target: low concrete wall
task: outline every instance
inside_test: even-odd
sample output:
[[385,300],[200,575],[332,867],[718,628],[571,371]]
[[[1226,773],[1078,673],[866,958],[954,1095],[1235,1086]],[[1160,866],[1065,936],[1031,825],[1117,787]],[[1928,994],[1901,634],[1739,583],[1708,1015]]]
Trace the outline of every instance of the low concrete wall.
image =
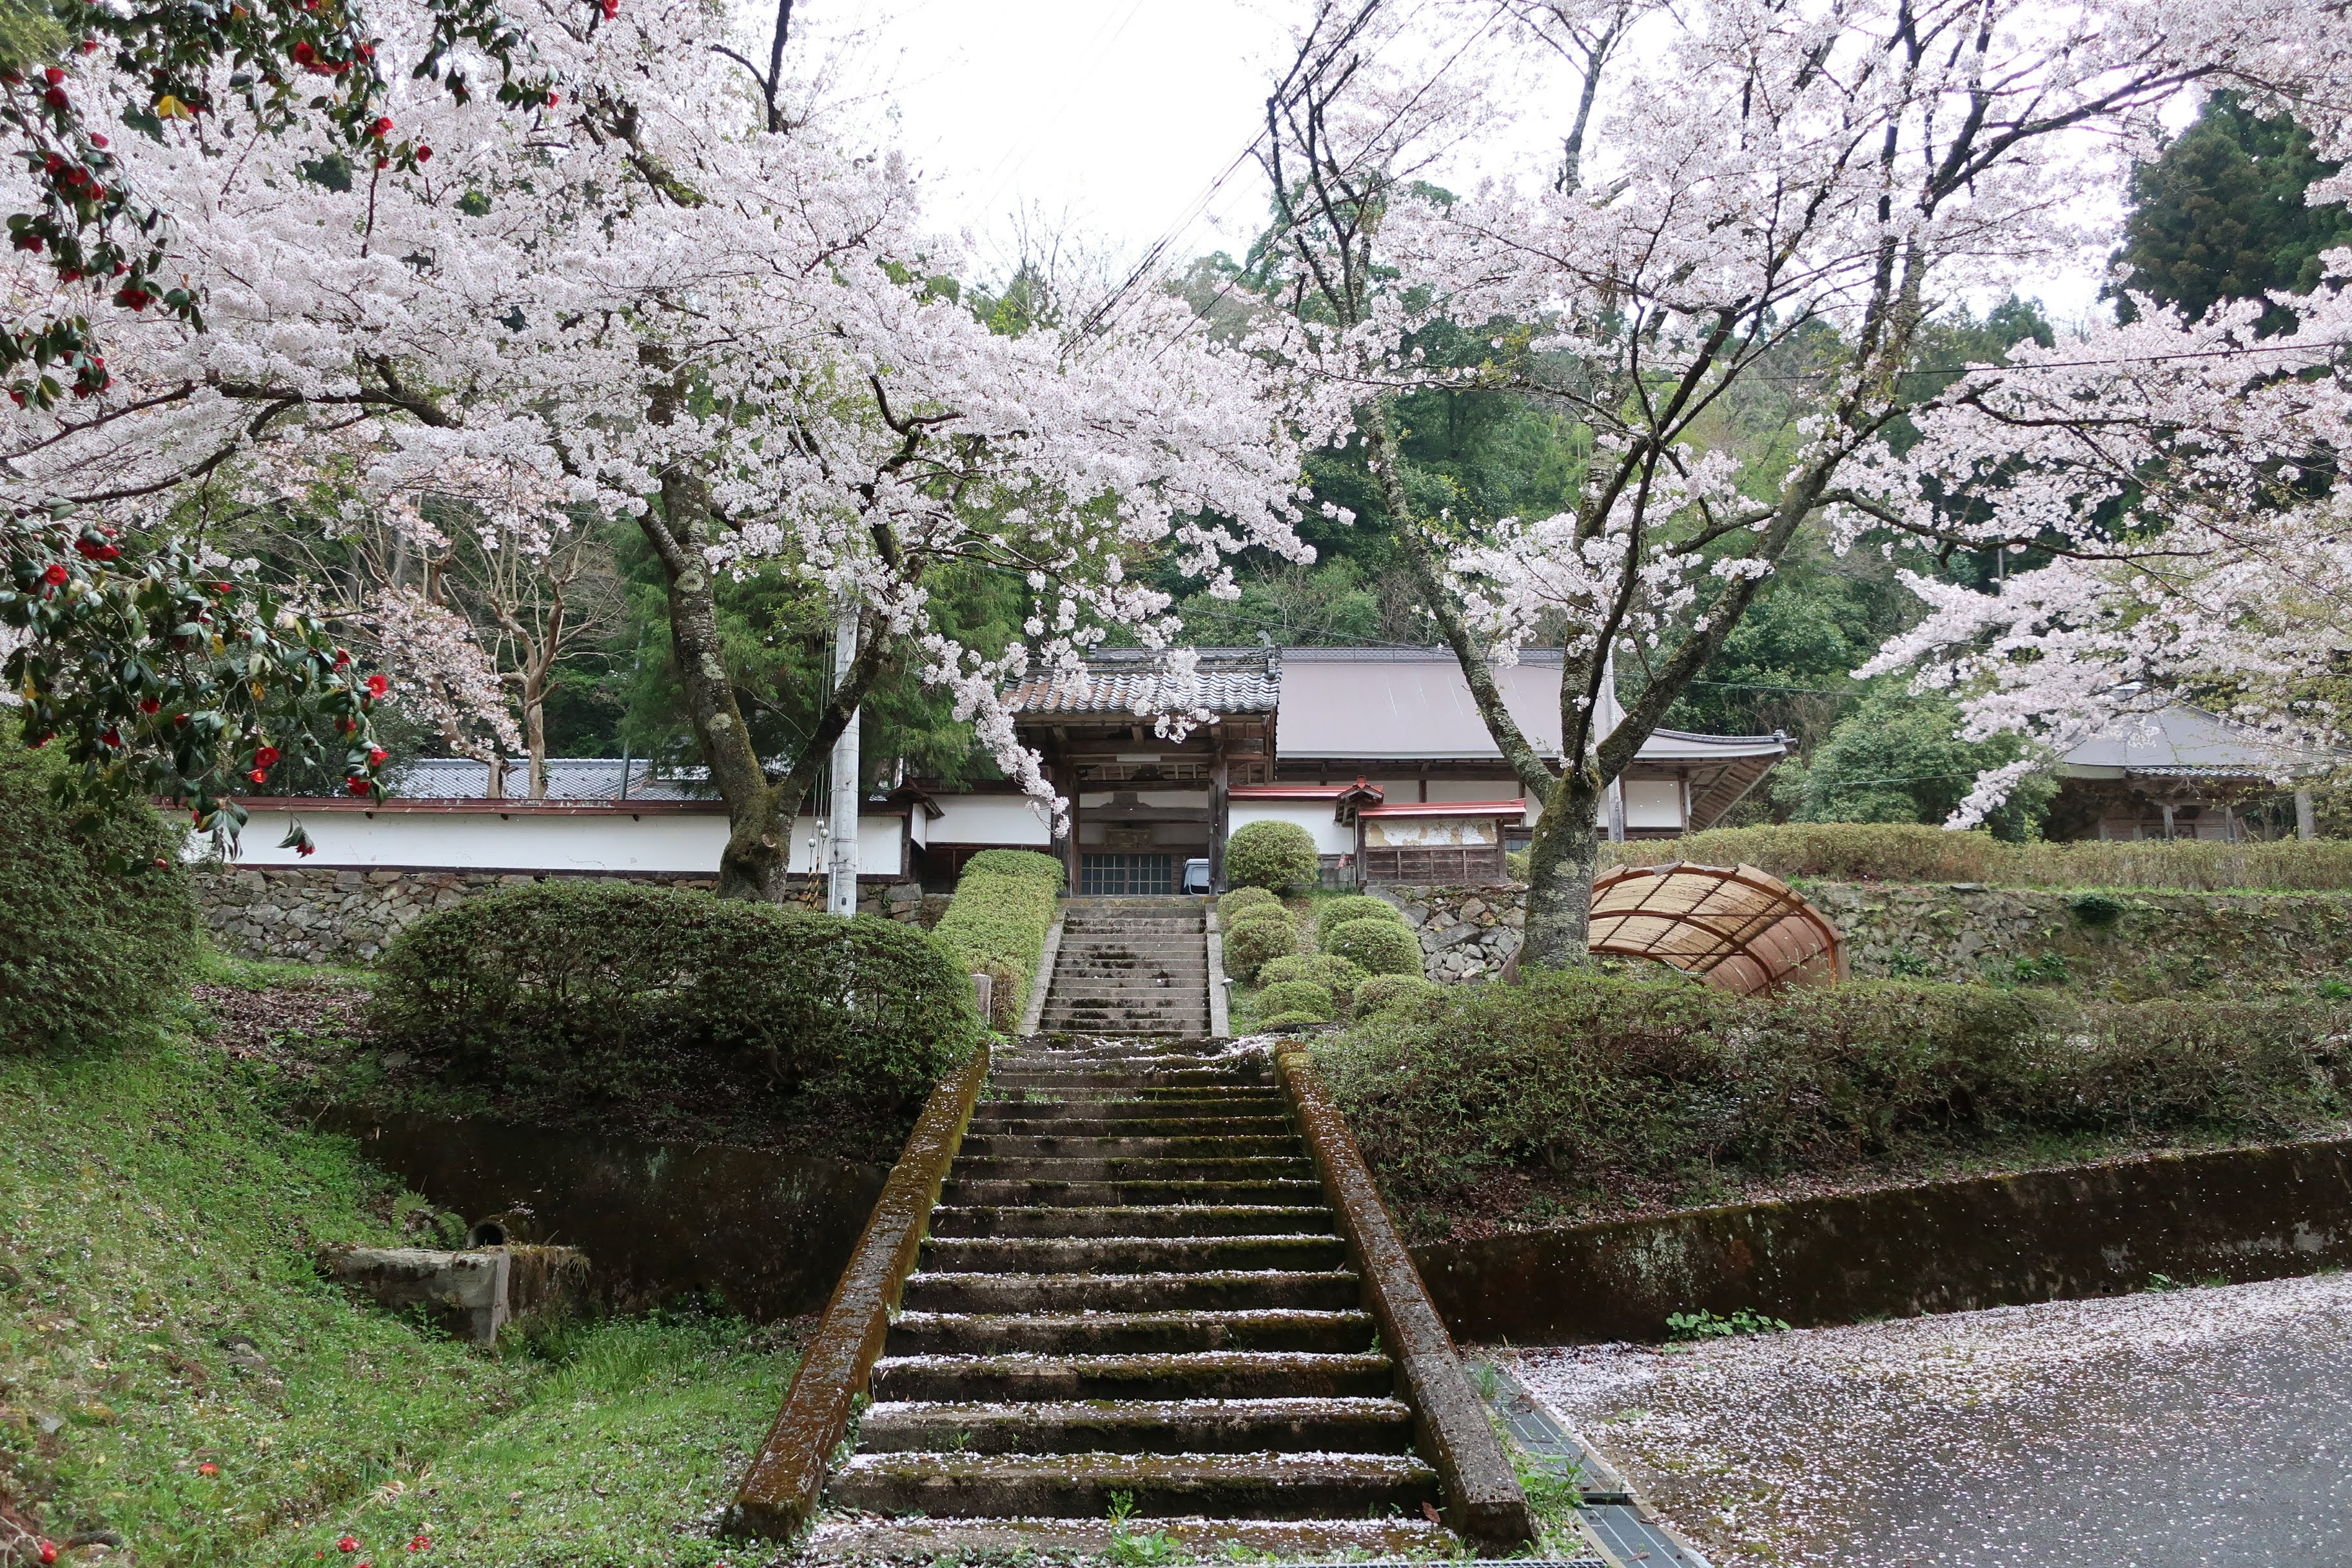
[[[194,873],[200,906],[221,950],[241,957],[303,962],[368,962],[377,958],[394,935],[421,916],[479,894],[559,876],[580,875],[597,879],[706,889],[716,887],[716,877],[658,872],[625,876],[521,871],[206,866]],[[918,882],[861,883],[859,911],[911,922],[936,923]]]
[[319,1125],[359,1137],[365,1153],[441,1208],[458,1213],[476,1231],[489,1221],[509,1242],[558,1244],[579,1248],[592,1262],[586,1289],[600,1301],[623,1310],[648,1306],[692,1293],[714,1293],[748,1319],[765,1321],[823,1309],[884,1187],[887,1167],[721,1146],[663,1143],[467,1119],[375,1113],[336,1107],[320,1115]]
[[2000,1177],[1958,1180],[1872,1192],[1710,1209],[1640,1220],[1557,1227],[1415,1247],[1415,1264],[1458,1340],[1525,1343],[1663,1339],[1669,1312],[1752,1309],[1801,1326],[2131,1292],[2160,1274],[2183,1282],[2221,1277],[2237,1283],[2352,1265],[2352,1140],[2260,1149],[2209,1152]]

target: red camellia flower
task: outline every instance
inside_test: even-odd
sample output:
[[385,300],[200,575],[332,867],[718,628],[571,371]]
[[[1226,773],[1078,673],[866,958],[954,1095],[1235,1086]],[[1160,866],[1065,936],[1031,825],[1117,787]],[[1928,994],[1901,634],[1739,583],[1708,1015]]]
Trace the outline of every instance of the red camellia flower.
[[429,1551],[432,1544],[428,1537],[420,1533],[408,1542],[405,1549],[411,1552]]
[[52,85],[60,83],[65,79],[66,74],[62,68],[51,66],[45,68],[43,74],[45,81]]
[[551,91],[546,97],[546,105],[551,108],[558,106],[560,102],[560,93]]
[[227,595],[234,592],[234,585],[227,582],[215,582],[210,584],[212,590],[220,595]]
[[267,769],[257,767],[250,771],[247,775],[252,783],[257,784],[266,784],[268,776]]
[[170,863],[166,858],[157,857],[152,863],[157,869],[168,869]]
[[380,747],[372,749],[368,754],[368,762],[372,767],[379,767],[388,759],[388,752]]
[[37,1553],[39,1562],[44,1565],[56,1564],[58,1555],[58,1549],[54,1542],[43,1537],[37,1542]]
[[211,1462],[204,1462],[197,1467],[198,1473],[206,1477],[215,1476],[219,1473],[217,1465]]
[[101,743],[109,747],[118,747],[121,744],[119,731],[110,727],[100,733],[100,739]]
[[119,547],[104,541],[85,538],[76,542],[77,552],[88,559],[99,562],[111,561],[119,557],[121,552]]
[[336,1546],[339,1551],[347,1553],[358,1552],[360,1544],[354,1537],[347,1534],[337,1542]]
[[50,87],[43,94],[44,101],[53,108],[62,110],[69,106],[69,96],[62,87]]
[[282,753],[278,748],[268,745],[263,745],[257,750],[254,758],[255,763],[257,766],[265,768],[274,765],[280,758]]
[[140,705],[141,712],[151,715],[157,713],[160,710],[161,704],[159,700],[151,697],[141,700]]
[[67,568],[60,563],[53,563],[43,573],[43,581],[52,587],[64,584],[68,579],[69,574]]
[[422,163],[429,161],[433,155],[433,149],[428,145],[420,144],[416,149],[415,154],[416,162]]
[[338,669],[347,668],[353,660],[347,649],[337,647],[333,654],[333,667]]
[[369,134],[376,138],[383,138],[394,127],[394,121],[389,116],[380,116],[370,124]]
[[348,793],[355,796],[362,796],[370,794],[372,786],[370,780],[363,776],[354,776],[347,781]]
[[365,689],[371,697],[381,699],[389,691],[389,679],[383,675],[379,673],[369,676],[365,682]]

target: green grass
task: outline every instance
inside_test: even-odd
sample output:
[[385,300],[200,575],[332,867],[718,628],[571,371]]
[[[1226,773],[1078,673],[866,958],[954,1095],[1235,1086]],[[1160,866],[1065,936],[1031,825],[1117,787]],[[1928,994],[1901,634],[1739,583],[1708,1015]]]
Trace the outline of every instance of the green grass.
[[363,986],[372,982],[373,971],[364,967],[289,962],[248,960],[223,953],[207,945],[202,949],[190,978],[195,983],[225,986],[241,990],[264,991],[284,987],[331,984]]
[[420,1206],[359,1156],[356,1144],[281,1122],[276,1077],[167,1037],[114,1055],[0,1058],[0,1486],[56,1540],[110,1531],[149,1568],[317,1561],[346,1527],[380,1552],[398,1528],[430,1523],[436,1563],[689,1563],[716,1561],[706,1542],[676,1533],[716,1507],[731,1467],[772,1417],[791,1360],[729,1321],[630,1320],[564,1330],[486,1355],[405,1318],[361,1303],[315,1277],[310,1258],[327,1242],[394,1243],[406,1238],[394,1220]]

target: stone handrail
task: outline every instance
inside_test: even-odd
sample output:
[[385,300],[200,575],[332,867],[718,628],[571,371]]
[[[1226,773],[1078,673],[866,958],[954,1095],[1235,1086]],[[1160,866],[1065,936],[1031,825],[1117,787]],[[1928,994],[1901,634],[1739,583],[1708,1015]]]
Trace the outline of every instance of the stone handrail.
[[1429,1297],[1356,1143],[1307,1052],[1278,1050],[1276,1067],[1338,1217],[1383,1346],[1399,1369],[1403,1396],[1414,1412],[1416,1446],[1444,1488],[1446,1524],[1483,1552],[1504,1554],[1532,1540],[1534,1530],[1523,1491],[1464,1369],[1452,1339]]
[[773,1539],[790,1539],[814,1516],[834,1450],[846,1433],[857,1396],[866,1392],[904,1285],[917,1259],[929,1217],[987,1077],[990,1053],[982,1043],[969,1064],[933,1089],[797,1369],[780,1415],[745,1475],[728,1519],[730,1531]]

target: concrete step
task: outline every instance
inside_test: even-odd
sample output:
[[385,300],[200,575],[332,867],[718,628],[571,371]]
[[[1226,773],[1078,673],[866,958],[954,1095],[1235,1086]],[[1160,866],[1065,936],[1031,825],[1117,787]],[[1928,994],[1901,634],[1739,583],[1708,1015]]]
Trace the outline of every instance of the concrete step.
[[942,1204],[972,1206],[1024,1206],[1041,1210],[1188,1204],[1287,1206],[1320,1205],[1324,1196],[1320,1183],[1309,1180],[1233,1182],[1176,1181],[1050,1181],[1013,1178],[951,1179],[942,1187]]
[[1295,1352],[1221,1351],[1192,1354],[1114,1354],[1064,1356],[1038,1354],[886,1356],[874,1364],[870,1385],[876,1400],[992,1401],[1150,1400],[1284,1397],[1380,1396],[1391,1392],[1395,1372],[1387,1355],[1369,1352],[1337,1354]]
[[908,1280],[901,1301],[904,1311],[988,1313],[1024,1312],[1231,1310],[1293,1309],[1329,1310],[1354,1310],[1360,1304],[1360,1281],[1351,1270],[1238,1270],[1127,1275],[918,1272]]
[[1214,1453],[1290,1452],[1406,1452],[1411,1447],[1412,1418],[1409,1407],[1391,1398],[1349,1398],[1001,1404],[986,1403],[893,1402],[869,1407],[860,1426],[860,1448],[877,1453],[928,1450],[971,1453],[1166,1452]]
[[1052,1181],[1201,1181],[1319,1180],[1311,1160],[1306,1158],[1247,1157],[1212,1159],[1110,1158],[1101,1159],[960,1156],[952,1170],[959,1180],[1016,1178]]
[[1345,1244],[1334,1235],[1258,1235],[1232,1237],[930,1237],[923,1245],[923,1268],[944,1272],[1158,1274],[1173,1272],[1248,1270],[1328,1270],[1346,1263]]
[[975,1125],[982,1117],[1039,1124],[1068,1122],[1078,1125],[1102,1125],[1177,1127],[1199,1122],[1244,1120],[1287,1121],[1287,1108],[1275,1090],[1235,1090],[1232,1095],[1192,1099],[1152,1100],[1132,1100],[992,1099],[981,1101],[975,1110]]
[[[839,1514],[821,1521],[804,1550],[808,1563],[870,1568],[876,1563],[932,1563],[1118,1562],[1134,1541],[1103,1518],[929,1519],[915,1516],[886,1521],[872,1514]],[[1182,1561],[1286,1563],[1440,1562],[1463,1555],[1463,1543],[1442,1525],[1427,1521],[1416,1510],[1410,1516],[1287,1521],[1156,1515],[1148,1528],[1173,1542]]]
[[886,1514],[918,1512],[935,1518],[1100,1518],[1119,1493],[1138,1517],[1206,1515],[1247,1519],[1363,1517],[1394,1510],[1409,1514],[1438,1500],[1438,1478],[1419,1459],[1401,1455],[1060,1454],[1037,1456],[957,1454],[934,1452],[856,1454],[835,1476],[830,1494],[843,1507]]
[[1209,1157],[1304,1154],[1304,1146],[1297,1133],[1283,1126],[1273,1131],[1207,1136],[1105,1136],[1078,1132],[1065,1134],[992,1133],[966,1135],[961,1150],[977,1159],[1027,1156],[1078,1158]]
[[938,1206],[932,1212],[929,1230],[933,1237],[1188,1237],[1322,1233],[1333,1230],[1336,1217],[1328,1207],[1188,1204],[1044,1207],[1032,1205],[996,1206]]
[[974,1116],[967,1136],[1084,1137],[1114,1139],[1181,1137],[1188,1139],[1278,1135],[1290,1132],[1289,1120],[1272,1110],[1251,1116],[1203,1116],[1110,1119],[1078,1116],[1046,1117],[1020,1114],[1018,1109],[1007,1115],[986,1110]]
[[992,1074],[992,1082],[1000,1093],[1015,1093],[1028,1089],[1059,1089],[1132,1091],[1150,1089],[1213,1088],[1249,1081],[1241,1076],[1242,1068],[1221,1068],[1089,1073],[1062,1070]]
[[1226,1351],[1361,1353],[1370,1351],[1374,1338],[1371,1320],[1360,1311],[1322,1311],[1278,1309],[1226,1312],[950,1314],[903,1312],[890,1328],[886,1352],[890,1357],[1010,1353],[1055,1356],[1185,1354]]

